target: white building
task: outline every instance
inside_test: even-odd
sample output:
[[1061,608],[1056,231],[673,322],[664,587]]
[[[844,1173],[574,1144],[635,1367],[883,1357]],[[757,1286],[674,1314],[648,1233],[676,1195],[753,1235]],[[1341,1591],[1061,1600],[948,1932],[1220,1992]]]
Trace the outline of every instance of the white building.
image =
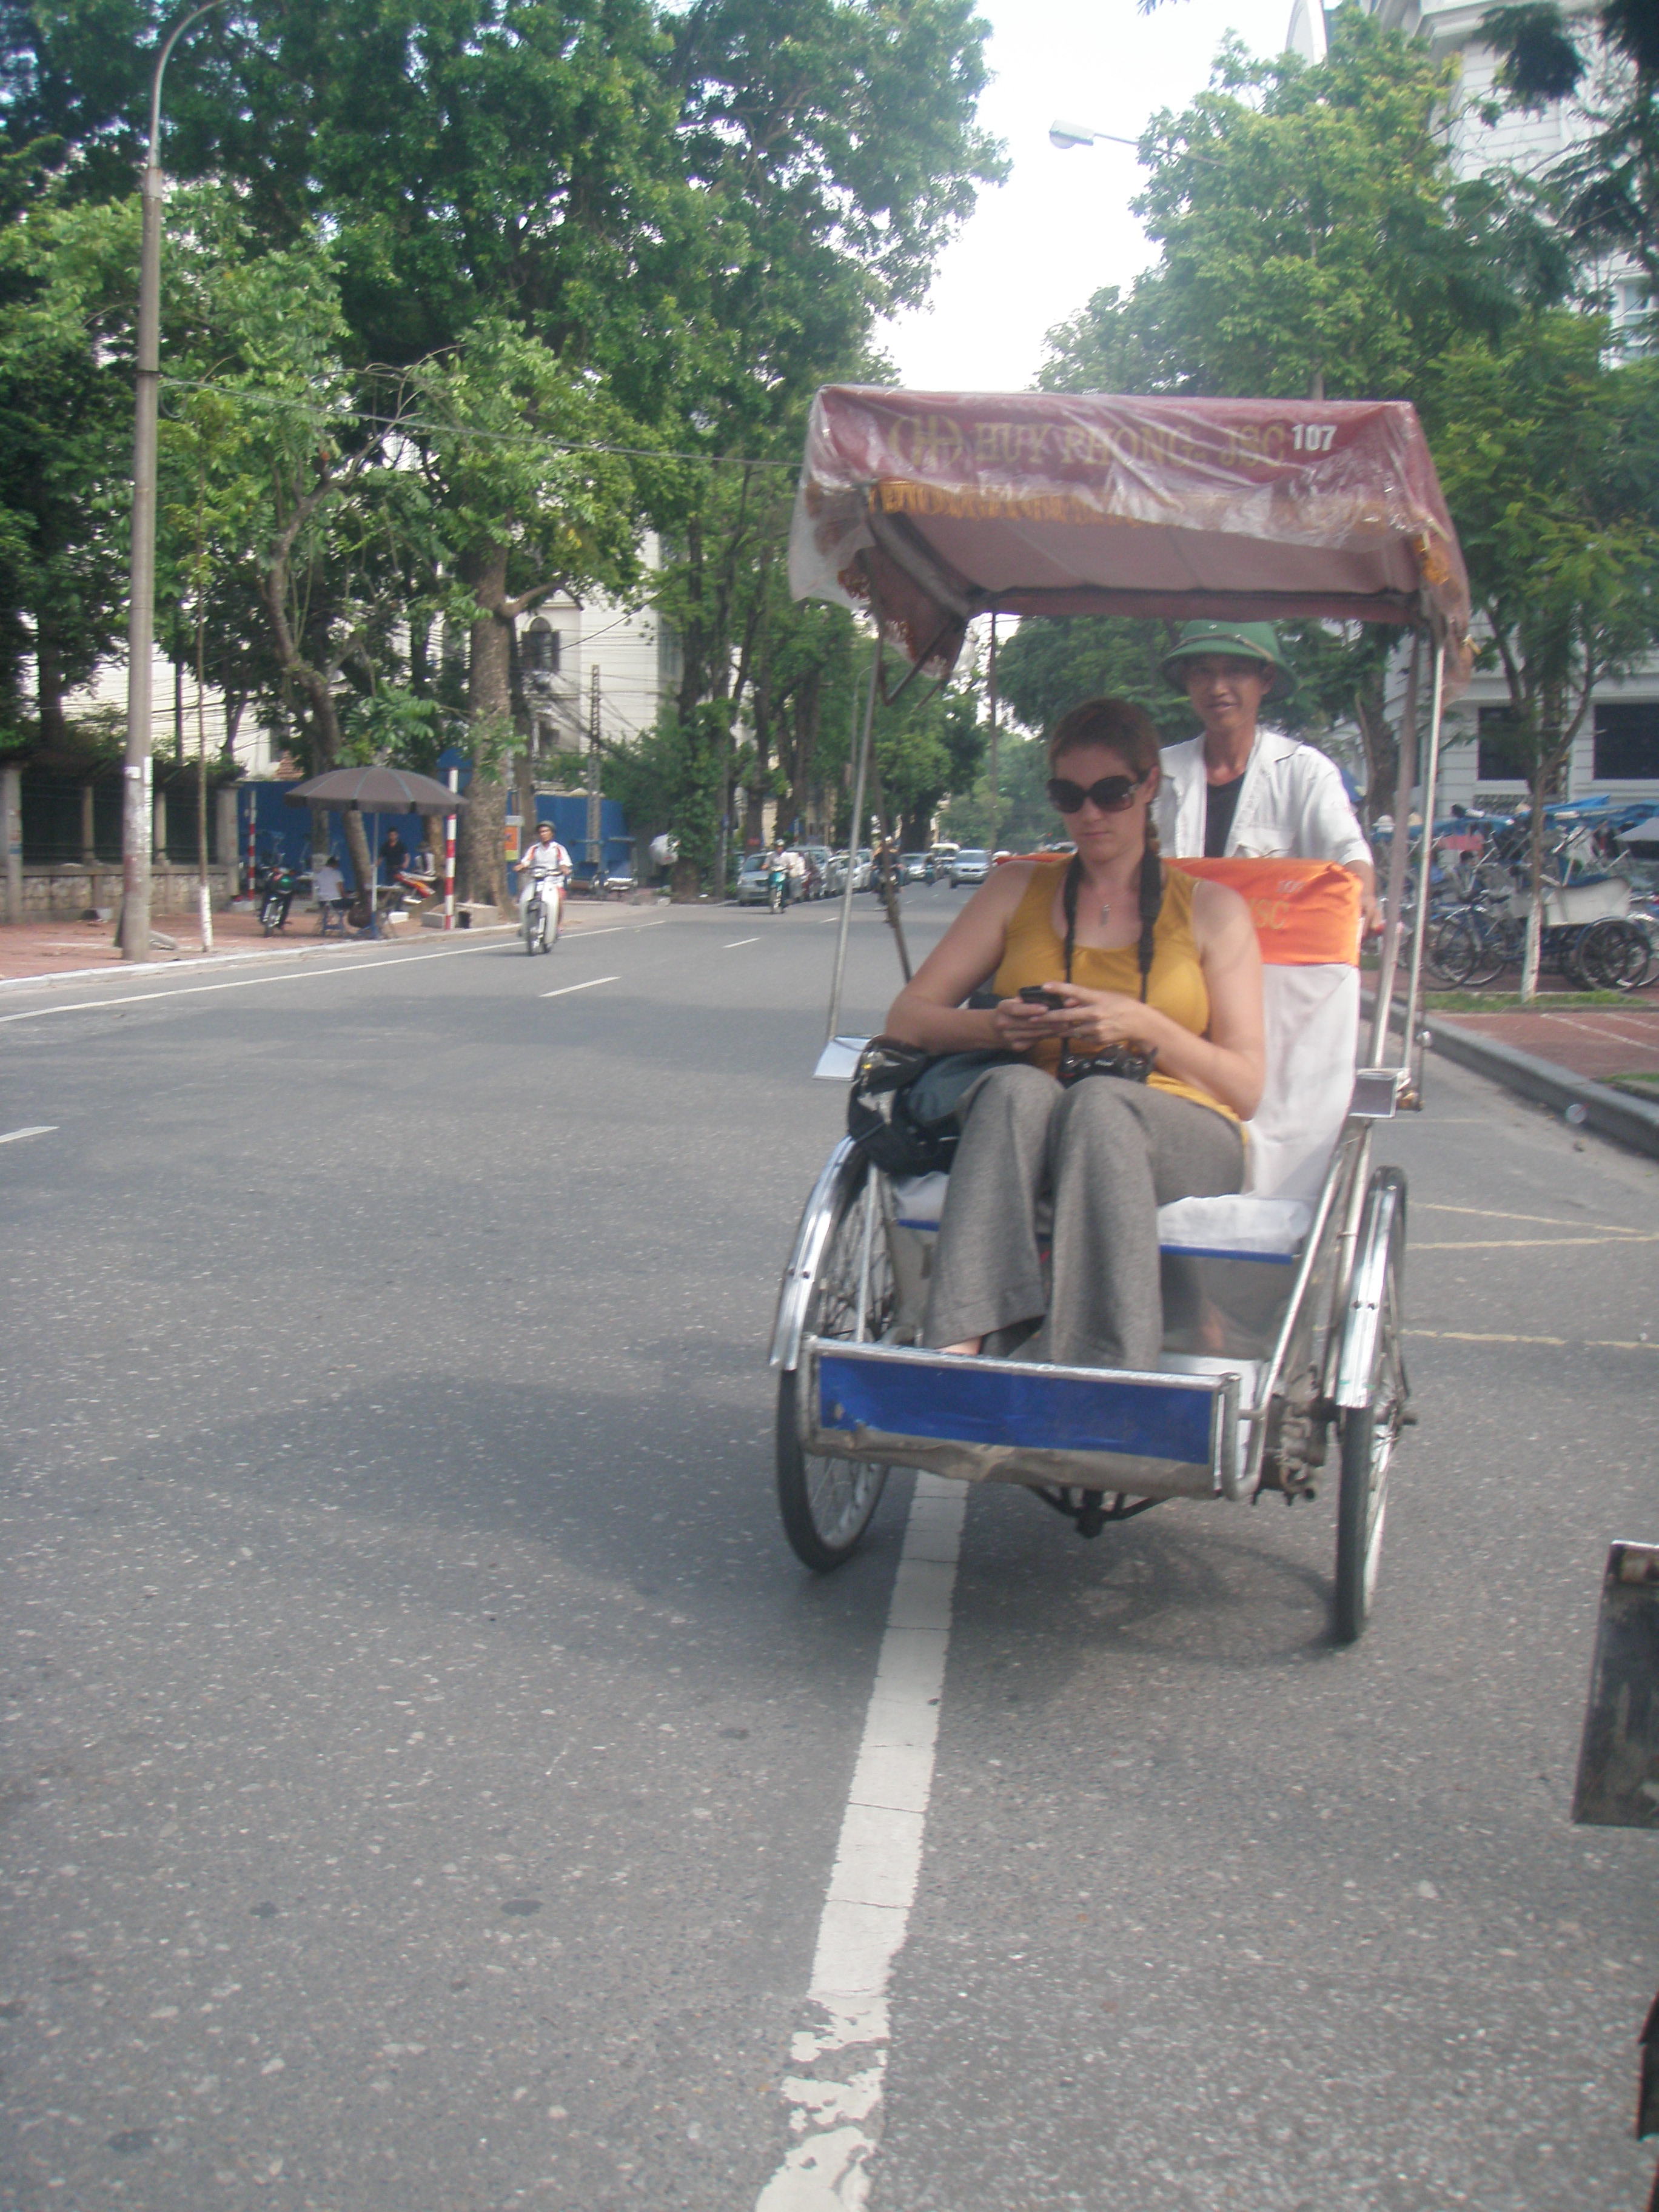
[[[538,761],[552,753],[580,751],[588,743],[597,681],[601,740],[609,744],[628,744],[653,727],[662,701],[672,696],[680,678],[679,647],[672,626],[649,605],[630,610],[598,597],[581,601],[561,595],[519,621],[517,629],[523,687],[533,718]],[[646,541],[647,567],[654,570],[659,564],[655,535]]]
[[[1367,0],[1373,11],[1387,26],[1429,36],[1437,50],[1459,55],[1462,94],[1453,144],[1458,166],[1466,175],[1503,165],[1534,175],[1547,171],[1588,128],[1587,118],[1575,103],[1558,103],[1540,115],[1504,113],[1494,125],[1485,123],[1476,107],[1496,90],[1497,56],[1480,38],[1480,23],[1492,0]],[[1626,678],[1599,686],[1568,762],[1562,796],[1659,800],[1659,661]],[[1525,795],[1528,786],[1504,750],[1502,726],[1509,697],[1501,673],[1479,673],[1449,722],[1438,812],[1455,803],[1504,809]],[[1648,313],[1647,286],[1639,271],[1625,264],[1597,273],[1612,296],[1616,325]],[[1325,19],[1318,0],[1295,0],[1286,44],[1308,59],[1322,58],[1325,49]]]
[[[524,690],[535,727],[537,755],[552,772],[551,754],[584,750],[591,728],[594,675],[598,675],[601,738],[607,745],[629,744],[653,726],[661,701],[673,695],[680,676],[678,646],[672,629],[649,605],[632,609],[596,596],[580,601],[562,594],[516,621]],[[157,647],[152,666],[152,749],[159,755],[193,759],[204,742],[210,762],[223,750],[227,719],[223,696],[209,680],[198,700],[193,672],[179,670]],[[231,750],[246,775],[269,776],[285,749],[282,733],[267,732],[250,709],[239,717]],[[126,696],[126,662],[119,658],[102,665],[91,684],[65,702],[71,720],[96,710],[105,716],[125,714]],[[441,650],[465,663],[465,632],[445,634]],[[646,567],[654,571],[659,562],[654,534],[646,539]]]

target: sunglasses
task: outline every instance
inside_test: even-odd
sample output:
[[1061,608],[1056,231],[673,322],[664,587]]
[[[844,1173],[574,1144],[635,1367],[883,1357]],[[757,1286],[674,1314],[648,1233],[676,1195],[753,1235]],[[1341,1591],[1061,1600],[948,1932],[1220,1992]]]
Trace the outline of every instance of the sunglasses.
[[1050,779],[1046,787],[1049,801],[1061,815],[1076,814],[1090,801],[1102,812],[1112,813],[1127,810],[1146,779],[1121,775],[1103,777],[1086,788],[1061,776]]

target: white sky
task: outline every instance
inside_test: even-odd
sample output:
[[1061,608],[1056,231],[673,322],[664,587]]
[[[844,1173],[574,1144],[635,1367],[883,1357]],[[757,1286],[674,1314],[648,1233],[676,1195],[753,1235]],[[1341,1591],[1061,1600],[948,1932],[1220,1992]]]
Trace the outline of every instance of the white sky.
[[1046,331],[1079,310],[1103,283],[1127,283],[1152,257],[1127,204],[1144,180],[1132,147],[1097,145],[1060,151],[1049,145],[1048,128],[1057,118],[1136,139],[1154,112],[1181,108],[1205,83],[1223,33],[1233,28],[1255,53],[1275,53],[1284,47],[1291,0],[1168,0],[1149,18],[1125,0],[983,0],[980,10],[994,26],[988,57],[994,76],[980,105],[982,125],[1005,145],[1012,172],[1006,185],[982,193],[976,213],[943,258],[927,307],[898,319],[878,334],[905,386],[913,389],[1021,390],[1032,385],[1043,356]]

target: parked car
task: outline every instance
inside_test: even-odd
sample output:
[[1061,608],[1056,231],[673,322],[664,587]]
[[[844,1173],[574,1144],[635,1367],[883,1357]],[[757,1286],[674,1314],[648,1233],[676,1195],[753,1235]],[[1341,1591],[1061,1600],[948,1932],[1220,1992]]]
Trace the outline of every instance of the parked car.
[[924,881],[928,878],[929,872],[928,856],[924,853],[906,853],[900,856],[901,881]]
[[981,884],[987,879],[990,866],[989,854],[984,850],[978,848],[961,848],[950,864],[949,880],[954,888],[966,884]]
[[855,891],[867,891],[872,888],[872,875],[873,851],[870,848],[859,848],[855,857],[854,887]]
[[848,857],[845,852],[834,852],[828,856],[825,870],[825,896],[839,896],[845,892]]
[[745,855],[738,871],[736,895],[737,903],[740,906],[768,903],[769,896],[770,855],[763,851]]

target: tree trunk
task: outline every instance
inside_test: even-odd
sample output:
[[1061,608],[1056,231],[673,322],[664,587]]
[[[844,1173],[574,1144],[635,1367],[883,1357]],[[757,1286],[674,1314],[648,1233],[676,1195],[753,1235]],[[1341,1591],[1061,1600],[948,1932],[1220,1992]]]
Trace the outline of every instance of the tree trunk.
[[[337,766],[343,737],[331,685],[322,672],[301,657],[288,617],[289,556],[295,535],[311,508],[302,506],[272,549],[272,558],[264,577],[264,607],[276,652],[285,674],[306,703],[318,773]],[[361,814],[348,809],[343,816],[346,844],[358,893],[372,899],[374,874]]]
[[1543,900],[1542,892],[1544,837],[1543,794],[1545,778],[1543,759],[1540,752],[1532,785],[1532,820],[1530,825],[1528,878],[1530,895],[1519,994],[1523,1004],[1536,999],[1540,963]]
[[1553,793],[1566,749],[1562,732],[1563,703],[1559,693],[1547,692],[1540,703],[1540,726],[1536,727],[1534,772],[1531,780],[1532,813],[1530,824],[1528,878],[1531,895],[1520,991],[1522,1002],[1530,1002],[1536,996],[1541,958],[1544,895],[1545,803]]
[[53,627],[37,614],[36,634],[37,704],[40,740],[45,744],[57,749],[66,742],[67,725],[64,708],[63,665],[58,637]]
[[1374,678],[1368,678],[1356,693],[1354,702],[1355,716],[1361,733],[1367,766],[1367,787],[1364,810],[1366,826],[1373,829],[1379,814],[1392,805],[1398,771],[1398,741],[1386,712],[1382,672],[1379,671]]
[[473,775],[468,791],[469,805],[460,817],[460,858],[467,898],[476,903],[493,904],[510,919],[505,871],[505,769],[513,738],[510,623],[505,615],[507,555],[505,548],[491,548],[463,559],[459,571],[482,611],[469,631],[468,711],[471,731]]
[[821,690],[821,671],[814,668],[803,678],[795,692],[793,702],[793,734],[790,765],[790,804],[792,821],[799,819],[805,834],[810,834],[811,787],[819,733]]

